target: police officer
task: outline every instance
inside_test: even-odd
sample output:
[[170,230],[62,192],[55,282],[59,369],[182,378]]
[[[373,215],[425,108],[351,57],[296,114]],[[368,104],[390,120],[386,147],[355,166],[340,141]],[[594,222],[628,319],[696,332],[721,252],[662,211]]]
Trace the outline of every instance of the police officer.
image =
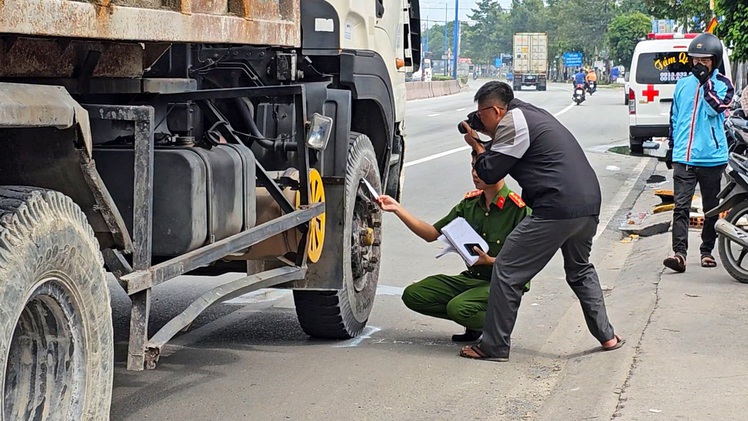
[[[414,233],[428,242],[432,242],[438,238],[442,229],[457,217],[462,217],[482,236],[489,246],[488,254],[476,247],[479,258],[477,262],[458,275],[435,274],[405,288],[402,298],[405,305],[412,310],[428,316],[451,320],[465,327],[465,333],[453,335],[452,340],[456,342],[468,342],[477,340],[481,336],[489,293],[489,288],[494,258],[500,251],[507,236],[522,219],[531,212],[519,195],[511,191],[501,179],[493,185],[482,182],[473,169],[472,176],[476,190],[467,193],[462,200],[444,217],[432,225],[418,219],[391,197],[384,195],[379,197],[378,202],[382,210],[394,213]],[[526,292],[529,288],[529,283],[523,287]]]

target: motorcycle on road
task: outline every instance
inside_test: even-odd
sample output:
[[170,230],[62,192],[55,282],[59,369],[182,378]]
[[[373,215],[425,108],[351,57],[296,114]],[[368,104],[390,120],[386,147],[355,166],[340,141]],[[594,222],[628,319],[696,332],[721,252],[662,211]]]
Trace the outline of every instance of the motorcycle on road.
[[581,104],[585,99],[585,89],[584,84],[579,83],[581,84],[576,84],[572,99],[577,105]]
[[597,85],[596,81],[589,81],[588,83],[587,92],[591,95],[595,93],[596,91],[596,85]]

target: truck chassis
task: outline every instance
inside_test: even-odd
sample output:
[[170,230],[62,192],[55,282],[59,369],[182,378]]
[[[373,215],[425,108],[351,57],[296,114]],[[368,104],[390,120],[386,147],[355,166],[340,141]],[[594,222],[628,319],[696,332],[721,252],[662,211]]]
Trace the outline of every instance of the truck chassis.
[[[106,0],[99,2],[59,0],[19,0],[0,2],[0,282],[0,419],[102,419],[108,414],[113,357],[111,317],[104,267],[111,272],[132,301],[127,370],[154,369],[164,345],[212,305],[264,287],[293,288],[300,324],[308,335],[326,338],[355,337],[366,324],[376,291],[381,239],[381,212],[366,191],[364,180],[390,195],[399,196],[404,155],[404,129],[398,101],[404,99],[403,74],[419,67],[420,24],[417,1],[379,0],[368,9],[358,2],[339,0],[272,1],[228,0]],[[195,243],[175,249],[174,239],[156,238],[155,227],[164,222],[164,165],[157,163],[164,152],[187,150],[206,160],[207,193],[207,211],[169,209],[188,233],[177,238]],[[184,274],[216,274],[240,271],[248,275],[207,291],[152,335],[148,333],[152,288]],[[346,48],[339,13],[372,15],[357,27],[364,40],[381,43]],[[383,28],[396,37],[400,52],[376,51],[395,44],[381,38]],[[221,150],[236,166],[207,165]],[[188,236],[195,223],[184,215],[193,216],[208,234]],[[223,180],[216,174],[236,168],[237,177]],[[330,124],[314,130],[317,115]],[[58,389],[60,394],[22,393]],[[314,146],[312,135],[324,138],[323,144]]]

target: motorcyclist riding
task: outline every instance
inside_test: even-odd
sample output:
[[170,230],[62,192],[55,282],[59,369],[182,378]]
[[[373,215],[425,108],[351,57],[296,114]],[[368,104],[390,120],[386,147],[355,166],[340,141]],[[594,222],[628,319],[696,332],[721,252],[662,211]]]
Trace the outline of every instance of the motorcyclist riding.
[[586,76],[585,75],[586,84],[586,88],[589,92],[591,96],[596,90],[597,75],[594,69],[590,69]]
[[586,85],[586,75],[583,70],[582,68],[579,68],[577,72],[574,76],[574,89],[581,84],[582,85],[584,86],[582,94],[582,98],[584,99],[585,97]]

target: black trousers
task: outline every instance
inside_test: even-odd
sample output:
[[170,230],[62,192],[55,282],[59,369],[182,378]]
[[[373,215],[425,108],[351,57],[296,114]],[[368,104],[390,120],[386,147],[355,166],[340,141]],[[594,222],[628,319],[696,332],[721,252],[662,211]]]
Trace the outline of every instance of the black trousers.
[[[726,164],[712,167],[702,167],[687,165],[679,163],[673,163],[674,171],[674,198],[675,204],[673,216],[672,237],[673,252],[686,256],[688,248],[688,236],[690,212],[693,196],[698,182],[702,198],[703,206],[705,212],[717,206],[719,202],[717,196],[721,188],[721,180]],[[701,254],[710,254],[714,248],[716,239],[715,224],[719,216],[705,218],[701,235],[702,242],[700,248]]]

